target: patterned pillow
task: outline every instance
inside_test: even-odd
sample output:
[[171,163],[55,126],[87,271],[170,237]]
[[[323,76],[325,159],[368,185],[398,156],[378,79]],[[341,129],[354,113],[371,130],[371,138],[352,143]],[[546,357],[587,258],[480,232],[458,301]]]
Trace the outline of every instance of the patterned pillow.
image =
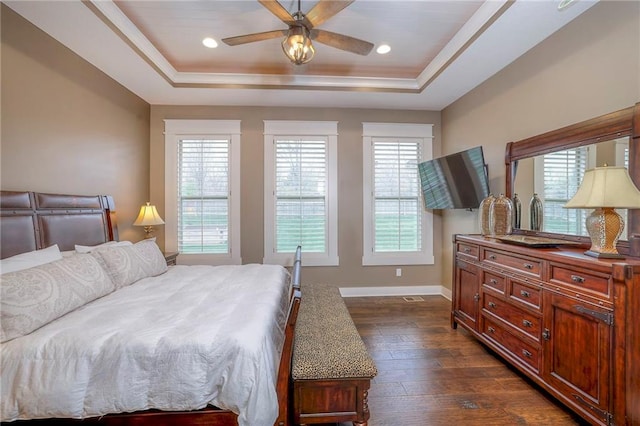
[[127,286],[141,279],[158,275],[166,272],[168,268],[164,256],[155,242],[150,240],[144,240],[130,246],[116,246],[106,247],[93,253],[94,256],[100,256],[103,260],[110,275],[117,289]]
[[80,254],[28,269],[0,275],[0,341],[4,342],[28,334],[67,313],[115,290],[114,284],[99,261],[88,254]]

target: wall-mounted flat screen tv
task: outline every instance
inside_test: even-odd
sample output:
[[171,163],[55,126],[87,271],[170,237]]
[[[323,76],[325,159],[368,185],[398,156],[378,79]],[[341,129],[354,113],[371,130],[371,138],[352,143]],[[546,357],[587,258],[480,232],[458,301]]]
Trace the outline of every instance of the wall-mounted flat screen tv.
[[478,208],[482,200],[489,195],[489,190],[487,170],[484,160],[482,147],[478,146],[467,150],[424,162],[418,165],[425,208],[430,209],[465,209]]

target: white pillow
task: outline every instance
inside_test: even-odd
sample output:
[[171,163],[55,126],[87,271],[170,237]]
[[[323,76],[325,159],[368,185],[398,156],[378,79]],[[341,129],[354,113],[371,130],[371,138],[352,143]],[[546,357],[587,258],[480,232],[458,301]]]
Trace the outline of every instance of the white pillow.
[[62,259],[62,256],[57,244],[47,247],[47,248],[20,254],[0,260],[0,273],[3,274],[27,269],[52,262]]
[[75,251],[78,253],[89,253],[95,250],[99,250],[107,247],[116,246],[121,246],[132,245],[131,241],[109,241],[98,245],[92,246],[75,245]]
[[99,260],[88,254],[78,254],[61,260],[19,271],[0,275],[0,341],[4,342],[30,333],[67,313],[115,290],[114,284]]
[[126,246],[111,246],[95,251],[92,255],[100,257],[104,262],[105,267],[117,289],[127,286],[141,279],[158,275],[166,272],[168,268],[164,256],[157,245],[153,240],[147,239],[132,245]]

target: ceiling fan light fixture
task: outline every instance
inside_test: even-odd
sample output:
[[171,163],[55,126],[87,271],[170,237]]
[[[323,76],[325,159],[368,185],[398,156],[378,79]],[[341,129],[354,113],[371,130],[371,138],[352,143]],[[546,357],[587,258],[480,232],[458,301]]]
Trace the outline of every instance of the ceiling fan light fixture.
[[308,29],[302,25],[292,25],[289,30],[287,36],[282,43],[282,47],[285,54],[294,65],[300,65],[310,62],[314,56],[315,50],[310,39]]

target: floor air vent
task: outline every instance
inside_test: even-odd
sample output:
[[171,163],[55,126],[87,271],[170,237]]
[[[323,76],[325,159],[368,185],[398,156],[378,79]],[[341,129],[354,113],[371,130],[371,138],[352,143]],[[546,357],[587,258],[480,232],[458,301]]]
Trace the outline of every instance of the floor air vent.
[[408,296],[402,298],[407,302],[421,302],[425,300],[422,297],[418,296]]

